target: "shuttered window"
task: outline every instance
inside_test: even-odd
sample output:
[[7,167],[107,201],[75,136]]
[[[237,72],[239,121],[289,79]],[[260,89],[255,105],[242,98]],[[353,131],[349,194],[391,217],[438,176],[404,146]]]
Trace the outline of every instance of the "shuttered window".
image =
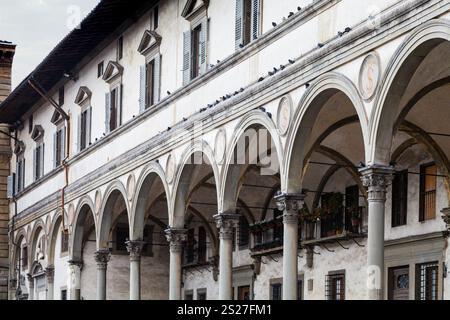
[[16,180],[15,184],[16,192],[14,193],[18,193],[20,192],[24,189],[25,183],[25,160],[22,155],[21,157],[18,158],[16,165],[16,177],[15,175]]
[[44,143],[41,143],[35,148],[34,153],[34,162],[33,160],[34,166],[34,180],[36,181],[43,177],[44,173]]
[[161,57],[158,53],[158,55],[141,67],[140,78],[140,99],[139,97],[140,111],[141,113],[150,107],[159,102],[160,98],[160,81]]
[[78,122],[79,120],[78,129],[78,147],[79,151],[86,149],[89,145],[91,141],[91,128],[92,108],[90,107],[83,111],[82,111],[80,116],[79,117]]
[[420,221],[433,220],[436,216],[436,196],[437,174],[437,167],[433,162],[432,164],[422,165],[420,169],[420,194],[419,207],[420,211],[419,217]]
[[259,7],[259,2],[254,4],[252,0],[236,0],[236,11],[235,34],[235,42],[236,50],[250,43],[254,38],[254,34],[258,34],[259,27],[258,24],[258,20],[255,20],[257,29],[255,32],[253,29],[254,27],[252,23],[253,11],[254,5],[257,11]]
[[192,59],[191,66],[192,64],[191,73],[191,79],[193,79],[197,77],[200,73],[200,61],[201,57],[200,56],[201,50],[200,46],[201,36],[201,25],[198,25],[192,32],[192,50],[191,48],[192,55]]
[[403,171],[395,173],[392,185],[392,221],[391,225],[394,227],[405,225],[407,222],[407,207],[408,195],[407,197],[408,189],[408,170]]
[[65,157],[65,128],[61,128],[61,129],[57,131],[54,135],[54,150],[53,148],[54,156],[54,168],[56,168],[62,164],[62,161]]
[[185,32],[183,36],[183,85],[188,84],[191,80],[196,78],[207,71],[207,54],[208,32],[208,19],[205,17],[200,23],[191,29],[191,31]]

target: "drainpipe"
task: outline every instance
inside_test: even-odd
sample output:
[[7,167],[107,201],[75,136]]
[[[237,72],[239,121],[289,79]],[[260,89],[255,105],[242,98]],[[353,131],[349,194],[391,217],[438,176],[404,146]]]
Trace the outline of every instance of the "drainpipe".
[[61,203],[62,221],[63,231],[66,235],[68,233],[68,229],[66,229],[64,210],[65,200],[65,191],[68,185],[68,176],[69,174],[67,161],[69,157],[70,151],[69,153],[70,143],[70,117],[52,98],[47,96],[44,89],[37,83],[31,77],[28,81],[28,84],[45,100],[49,103],[58,111],[65,121],[66,125],[66,147],[65,149],[66,153],[65,157],[62,161],[62,165],[64,169],[65,180],[65,184],[61,190]]

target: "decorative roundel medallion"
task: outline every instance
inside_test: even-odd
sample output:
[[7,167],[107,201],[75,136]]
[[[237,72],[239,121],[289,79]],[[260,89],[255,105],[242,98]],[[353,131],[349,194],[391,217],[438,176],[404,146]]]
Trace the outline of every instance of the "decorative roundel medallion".
[[363,61],[360,72],[359,77],[359,88],[361,96],[365,100],[371,100],[374,96],[378,88],[381,76],[381,65],[379,57],[377,53],[373,52],[367,55]]
[[135,178],[133,174],[130,174],[130,175],[127,180],[127,188],[128,200],[131,201],[134,195],[135,189]]
[[215,142],[215,147],[214,151],[216,160],[218,163],[222,163],[224,159],[226,151],[226,132],[224,129],[220,129],[217,133],[216,135]]
[[167,181],[169,184],[173,182],[174,177],[175,173],[175,159],[173,154],[170,154],[167,160],[166,167],[166,177]]
[[98,190],[95,195],[95,204],[94,202],[95,212],[96,214],[100,214],[99,213],[101,209],[101,204],[102,200],[101,198],[101,194],[100,190]]
[[290,97],[286,96],[281,99],[279,104],[277,118],[277,123],[278,129],[281,135],[283,136],[287,134],[290,125],[292,114],[292,101]]

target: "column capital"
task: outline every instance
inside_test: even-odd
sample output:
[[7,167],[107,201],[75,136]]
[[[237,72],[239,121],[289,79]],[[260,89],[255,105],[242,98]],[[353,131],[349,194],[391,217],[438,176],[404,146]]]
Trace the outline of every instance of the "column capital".
[[287,224],[294,223],[298,223],[299,215],[299,211],[303,208],[304,202],[306,195],[302,193],[279,193],[274,197],[278,210],[283,211],[283,222]]
[[187,238],[187,231],[186,229],[178,228],[169,228],[165,230],[166,239],[170,244],[170,251],[172,252],[176,252],[178,253],[182,251],[183,243],[186,242]]
[[449,232],[450,232],[450,207],[449,207],[441,210],[442,216],[442,218],[446,224],[446,227]]
[[133,240],[135,241],[127,241],[126,244],[127,250],[130,255],[130,260],[133,261],[139,261],[141,256],[142,250],[146,242],[137,240]]
[[213,217],[216,223],[217,228],[219,229],[219,233],[220,239],[231,240],[233,237],[233,230],[237,225],[239,221],[240,217],[240,215],[235,212],[223,212],[225,213],[221,213],[214,216]]
[[359,169],[361,176],[361,180],[364,186],[368,188],[368,201],[385,201],[386,197],[386,191],[387,187],[392,181],[395,170],[393,166],[372,165]]
[[54,266],[48,266],[45,270],[45,274],[48,282],[53,282],[54,278],[54,273],[55,269]]
[[102,249],[104,250],[99,250],[95,252],[95,260],[99,269],[106,269],[111,256],[111,254],[109,250],[107,249]]

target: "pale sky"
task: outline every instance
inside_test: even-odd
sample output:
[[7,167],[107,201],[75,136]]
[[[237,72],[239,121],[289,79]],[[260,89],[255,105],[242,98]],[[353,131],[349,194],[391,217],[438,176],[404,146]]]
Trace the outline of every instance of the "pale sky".
[[73,28],[75,21],[79,21],[78,16],[84,17],[96,6],[99,0],[0,0],[0,40],[11,41],[17,45],[17,49],[13,65],[13,76],[12,83],[14,88],[22,81]]

